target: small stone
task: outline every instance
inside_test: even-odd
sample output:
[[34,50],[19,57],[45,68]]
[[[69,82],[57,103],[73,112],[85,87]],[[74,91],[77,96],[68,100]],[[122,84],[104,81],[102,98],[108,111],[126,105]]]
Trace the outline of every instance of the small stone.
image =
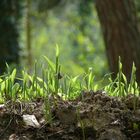
[[16,134],[12,134],[9,136],[9,140],[19,140],[18,136]]
[[34,115],[30,115],[26,114],[28,115],[23,115],[23,120],[26,126],[29,127],[39,128],[40,126],[40,125],[37,120],[35,116]]

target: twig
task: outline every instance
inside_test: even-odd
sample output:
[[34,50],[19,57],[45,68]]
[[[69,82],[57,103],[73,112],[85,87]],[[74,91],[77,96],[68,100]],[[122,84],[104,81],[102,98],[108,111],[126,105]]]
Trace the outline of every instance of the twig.
[[3,132],[0,134],[0,137],[2,137],[7,130],[11,123],[13,119],[14,118],[10,119],[10,120]]

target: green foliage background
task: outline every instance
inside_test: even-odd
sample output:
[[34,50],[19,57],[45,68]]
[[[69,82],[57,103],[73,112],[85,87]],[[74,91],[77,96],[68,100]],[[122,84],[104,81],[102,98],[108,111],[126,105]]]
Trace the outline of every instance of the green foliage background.
[[[44,8],[40,13],[39,6],[39,1],[35,3],[32,1],[31,15],[32,39],[32,47],[33,55],[34,59],[42,61],[42,56],[45,55],[51,59],[54,60],[55,48],[56,44],[58,44],[60,48],[60,60],[63,66],[61,71],[71,74],[76,75],[88,70],[89,67],[92,67],[94,72],[97,76],[99,78],[108,72],[108,68],[102,35],[101,34],[100,27],[95,7],[94,8],[94,3],[90,1],[86,7],[82,0],[80,1],[72,1],[74,2],[69,1],[61,4],[50,10]],[[21,45],[24,49],[26,42],[26,37],[24,28],[24,24],[26,20],[24,16],[22,20],[22,25],[23,29],[21,32]]]

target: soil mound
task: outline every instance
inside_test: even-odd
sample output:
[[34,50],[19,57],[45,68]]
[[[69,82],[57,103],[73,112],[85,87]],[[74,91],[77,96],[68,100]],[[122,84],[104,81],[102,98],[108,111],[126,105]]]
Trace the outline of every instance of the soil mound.
[[[37,99],[36,101],[28,103],[19,103],[21,102],[10,103],[10,102],[4,105],[0,105],[0,140],[140,140],[140,98],[136,97],[132,94],[130,94],[124,98],[114,97],[108,96],[105,92],[101,91],[94,92],[90,92],[83,92],[77,99],[69,101],[63,100],[60,98],[50,98],[50,104],[51,118],[48,116],[45,117],[45,113],[44,108],[45,107],[43,99]],[[25,122],[25,116],[26,118],[28,114],[29,121],[27,117]],[[29,115],[33,116],[32,121]]]

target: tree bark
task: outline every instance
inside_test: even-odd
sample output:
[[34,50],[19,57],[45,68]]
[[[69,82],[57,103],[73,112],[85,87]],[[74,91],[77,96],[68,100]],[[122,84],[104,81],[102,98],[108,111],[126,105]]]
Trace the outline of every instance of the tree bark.
[[126,76],[128,80],[130,80],[132,65],[133,61],[135,63],[137,70],[136,72],[137,80],[140,84],[140,34],[138,30],[136,17],[134,0],[96,0],[96,7],[98,15],[101,25],[103,33],[106,49],[106,51],[110,68],[111,72],[114,72],[116,76],[118,69],[118,59],[120,55],[123,66],[123,72]]
[[19,22],[18,22],[21,16],[21,2],[20,2],[16,0],[0,0],[0,74],[1,74],[6,71],[6,67],[5,63],[11,64],[12,63],[19,63],[19,55],[20,49],[18,41],[19,34],[18,29]]
[[26,3],[27,1],[27,9],[26,13],[27,11],[26,16],[26,36],[27,50],[28,54],[27,59],[27,65],[29,72],[31,72],[32,64],[32,54],[31,39],[31,22],[30,17],[31,19],[30,15],[31,9],[31,0],[27,0]]

